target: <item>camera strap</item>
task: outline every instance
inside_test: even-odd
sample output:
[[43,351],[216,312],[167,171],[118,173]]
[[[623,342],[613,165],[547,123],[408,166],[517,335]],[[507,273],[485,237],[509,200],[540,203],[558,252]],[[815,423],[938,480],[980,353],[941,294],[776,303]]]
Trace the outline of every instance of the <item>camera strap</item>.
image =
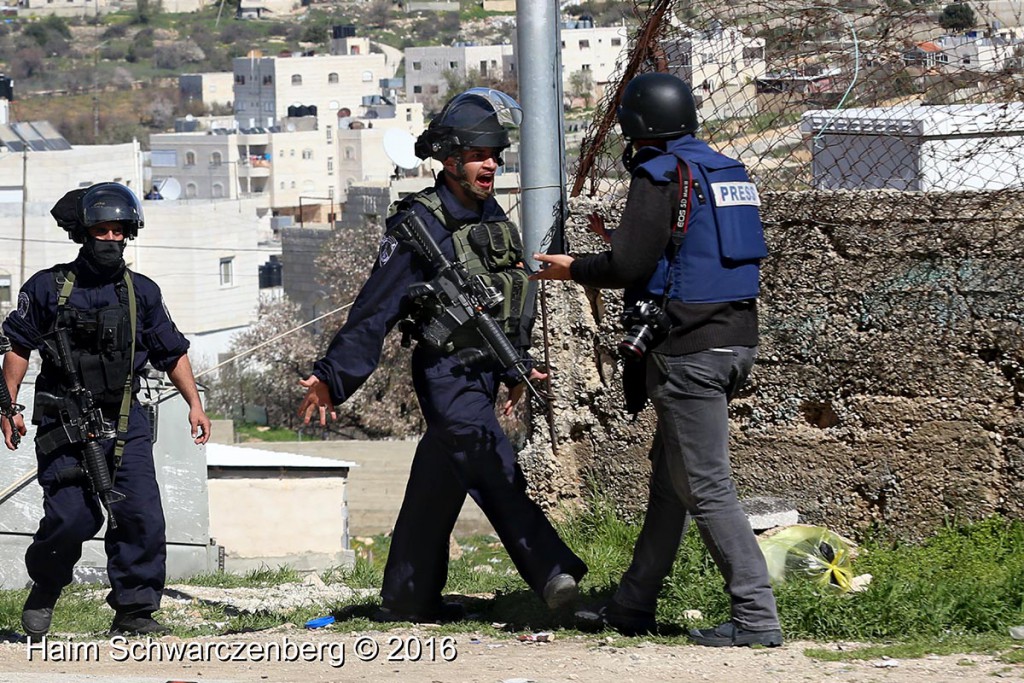
[[691,203],[689,198],[694,186],[693,175],[688,163],[686,163],[686,172],[684,176],[683,165],[677,158],[677,173],[679,180],[678,207],[675,222],[672,227],[671,235],[666,257],[669,265],[661,304],[664,311],[666,309],[672,282],[673,265],[689,226],[690,211]]

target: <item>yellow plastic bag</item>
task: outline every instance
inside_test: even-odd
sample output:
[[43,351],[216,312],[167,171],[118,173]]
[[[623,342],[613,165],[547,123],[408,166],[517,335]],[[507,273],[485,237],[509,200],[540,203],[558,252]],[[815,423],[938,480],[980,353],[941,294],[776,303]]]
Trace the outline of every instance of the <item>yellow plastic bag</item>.
[[760,548],[766,560],[771,581],[778,583],[794,577],[801,577],[812,581],[824,588],[837,589],[844,592],[851,591],[853,577],[852,561],[856,554],[856,545],[838,534],[823,527],[806,525],[791,525],[759,539]]

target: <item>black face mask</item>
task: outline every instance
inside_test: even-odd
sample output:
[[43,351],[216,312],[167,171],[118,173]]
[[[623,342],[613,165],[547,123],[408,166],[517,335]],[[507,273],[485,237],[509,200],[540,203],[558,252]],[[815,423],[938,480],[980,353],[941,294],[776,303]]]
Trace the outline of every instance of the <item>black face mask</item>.
[[127,241],[103,240],[98,240],[89,236],[81,250],[81,255],[91,268],[99,275],[111,275],[116,273],[124,267],[123,254]]

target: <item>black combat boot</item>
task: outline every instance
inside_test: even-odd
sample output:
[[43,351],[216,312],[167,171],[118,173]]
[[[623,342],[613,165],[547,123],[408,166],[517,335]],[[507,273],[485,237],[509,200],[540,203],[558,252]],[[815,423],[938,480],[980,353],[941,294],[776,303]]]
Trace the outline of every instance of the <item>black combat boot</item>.
[[154,619],[151,612],[140,612],[128,613],[116,612],[108,635],[140,635],[161,636],[171,634],[171,629],[161,624]]
[[29,640],[38,641],[48,633],[52,621],[53,609],[60,595],[59,591],[55,593],[49,592],[34,583],[23,608],[21,620],[22,626]]

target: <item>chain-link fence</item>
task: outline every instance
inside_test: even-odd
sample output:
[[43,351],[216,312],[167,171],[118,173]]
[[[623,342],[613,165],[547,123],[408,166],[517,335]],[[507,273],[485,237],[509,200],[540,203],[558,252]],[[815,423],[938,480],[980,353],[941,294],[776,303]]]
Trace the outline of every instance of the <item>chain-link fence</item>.
[[815,4],[785,0],[724,0],[700,4],[685,0],[635,1],[635,13],[643,19],[631,38],[629,56],[607,88],[583,142],[571,187],[571,195],[595,196],[624,182],[619,159],[622,146],[615,120],[615,106],[624,85],[634,74],[664,70],[692,83],[703,127],[698,134],[721,152],[742,159],[762,190],[846,189],[890,189],[904,191],[1000,190],[1024,188],[1024,32],[1020,2],[949,5],[890,0]]

